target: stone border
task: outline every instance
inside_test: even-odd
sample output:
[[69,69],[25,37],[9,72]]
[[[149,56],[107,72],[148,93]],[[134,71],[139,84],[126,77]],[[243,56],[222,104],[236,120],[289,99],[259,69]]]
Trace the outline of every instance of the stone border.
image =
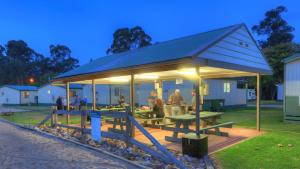
[[27,130],[29,130],[35,133],[48,138],[55,139],[61,141],[69,142],[70,143],[81,146],[81,147],[95,151],[102,153],[117,159],[120,160],[121,160],[131,165],[133,165],[139,168],[144,169],[149,169],[148,167],[140,165],[135,162],[128,160],[124,158],[111,153],[100,149],[95,148],[91,146],[77,142],[75,141],[60,137],[54,135],[43,131],[37,130],[32,126],[21,125],[16,123],[14,123],[5,119],[1,118],[0,117],[0,121],[14,126],[20,128]]

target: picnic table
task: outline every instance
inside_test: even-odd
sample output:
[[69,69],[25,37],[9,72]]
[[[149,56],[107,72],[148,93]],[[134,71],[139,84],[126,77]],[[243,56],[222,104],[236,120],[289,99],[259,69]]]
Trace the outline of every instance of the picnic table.
[[[208,124],[211,125],[217,124],[217,119],[218,119],[224,114],[220,112],[211,112],[207,111],[203,111],[201,112],[200,113],[200,117],[201,123],[200,123],[202,128],[208,127],[207,126]],[[190,114],[195,115],[195,112],[190,112]]]
[[[175,142],[180,142],[181,140],[178,136],[179,133],[184,133],[186,134],[190,132],[195,132],[189,128],[191,124],[195,122],[196,118],[196,116],[192,113],[190,114],[179,115],[166,117],[167,118],[171,120],[171,121],[175,123],[175,128],[171,127],[165,127],[164,129],[173,131],[173,135],[171,137],[169,136],[165,136],[165,140]],[[222,117],[220,116],[224,113],[216,112],[211,112],[203,111],[205,112],[200,112],[200,119],[202,122],[202,128],[206,128],[208,123],[213,125],[216,124],[217,124],[216,119]],[[181,129],[181,125],[183,126]]]

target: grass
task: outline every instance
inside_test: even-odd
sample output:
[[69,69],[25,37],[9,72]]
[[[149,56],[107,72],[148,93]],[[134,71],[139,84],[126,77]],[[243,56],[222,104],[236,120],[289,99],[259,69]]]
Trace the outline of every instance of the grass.
[[[283,103],[283,101],[269,100],[261,100],[261,105],[282,105]],[[248,105],[256,105],[256,101],[250,101],[249,100]]]
[[[283,120],[283,114],[282,109],[264,108],[261,113],[261,126],[264,131],[266,131],[266,134],[241,143],[216,153],[214,157],[221,168],[226,169],[279,169],[284,168],[295,169],[300,168],[300,125],[284,123]],[[255,120],[255,108],[245,108],[241,109],[233,109],[226,111],[222,121],[234,121],[238,127],[255,128],[256,123]],[[282,143],[283,147],[277,146]],[[292,147],[288,146],[291,143]]]
[[[261,117],[261,127],[266,133],[260,136],[233,146],[223,150],[214,154],[214,158],[220,167],[224,169],[279,169],[283,168],[294,169],[300,168],[300,125],[284,123],[282,119],[283,115],[282,109],[270,108],[262,108]],[[2,118],[21,124],[25,124],[36,125],[50,113],[52,107],[42,106],[14,106],[14,108],[19,108],[29,110],[29,112],[14,113],[12,116],[2,116]],[[226,122],[231,121],[235,122],[235,126],[255,129],[256,125],[256,113],[255,108],[240,108],[236,109],[228,109],[222,117],[221,121]],[[71,116],[71,124],[80,122],[80,116]],[[60,116],[59,119],[62,123],[65,123],[65,117]],[[293,146],[289,148],[288,144],[292,144]],[[283,147],[277,145],[282,143]]]
[[[51,110],[51,106],[5,106],[7,107],[16,108],[20,109],[29,110],[25,112],[17,112],[12,115],[8,116],[0,116],[0,117],[18,124],[29,125],[35,126],[36,125],[40,123],[46,116],[50,114]],[[78,115],[72,115],[70,119],[70,124],[80,124],[80,116]],[[63,124],[66,124],[66,118],[63,116],[58,116],[58,120]],[[48,123],[49,125],[49,120]]]

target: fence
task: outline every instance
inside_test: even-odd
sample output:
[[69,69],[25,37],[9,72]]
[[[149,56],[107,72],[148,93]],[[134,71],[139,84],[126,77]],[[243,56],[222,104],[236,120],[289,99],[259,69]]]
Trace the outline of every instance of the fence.
[[[162,145],[143,127],[135,120],[131,114],[130,110],[128,107],[125,112],[119,111],[106,111],[84,110],[80,111],[76,110],[66,111],[68,110],[53,110],[50,115],[45,118],[39,125],[43,125],[46,121],[51,120],[51,127],[62,127],[81,131],[82,139],[85,140],[87,134],[91,134],[91,129],[86,128],[87,121],[86,120],[88,114],[99,113],[101,118],[105,116],[106,117],[110,117],[116,119],[121,119],[125,120],[126,127],[125,132],[118,133],[111,131],[101,131],[101,137],[115,139],[124,141],[128,146],[134,145],[146,152],[157,158],[162,159],[165,163],[170,164],[174,164],[178,167],[182,169],[186,168],[182,162],[180,161]],[[73,126],[61,124],[58,123],[57,115],[81,115],[81,123],[80,127]],[[145,136],[149,139],[154,146],[155,146],[156,150],[151,148],[145,144],[135,139],[132,135],[132,130],[134,126]]]

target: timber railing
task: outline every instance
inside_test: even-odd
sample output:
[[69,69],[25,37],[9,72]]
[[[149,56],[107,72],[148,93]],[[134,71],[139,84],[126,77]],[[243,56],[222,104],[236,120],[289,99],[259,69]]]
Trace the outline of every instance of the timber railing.
[[[87,134],[91,134],[91,129],[86,128],[87,120],[87,114],[100,113],[100,121],[103,116],[108,117],[121,119],[125,120],[126,128],[124,132],[113,132],[113,130],[103,131],[101,129],[101,137],[115,139],[123,141],[129,146],[134,145],[146,152],[157,158],[162,160],[168,164],[174,164],[181,169],[186,169],[183,163],[176,158],[171,152],[169,152],[167,148],[159,143],[145,128],[138,123],[132,115],[130,110],[128,106],[125,112],[115,111],[108,111],[86,110],[80,110],[82,111],[74,110],[69,111],[65,110],[53,110],[50,115],[45,118],[39,125],[43,125],[46,121],[50,119],[52,127],[62,127],[81,131],[82,136],[82,140],[85,140]],[[58,123],[58,115],[81,115],[81,123],[80,127],[67,125]],[[154,145],[155,149],[154,149],[134,138],[132,131],[135,126],[144,136],[150,140],[153,145]],[[122,123],[122,120],[119,122]]]

